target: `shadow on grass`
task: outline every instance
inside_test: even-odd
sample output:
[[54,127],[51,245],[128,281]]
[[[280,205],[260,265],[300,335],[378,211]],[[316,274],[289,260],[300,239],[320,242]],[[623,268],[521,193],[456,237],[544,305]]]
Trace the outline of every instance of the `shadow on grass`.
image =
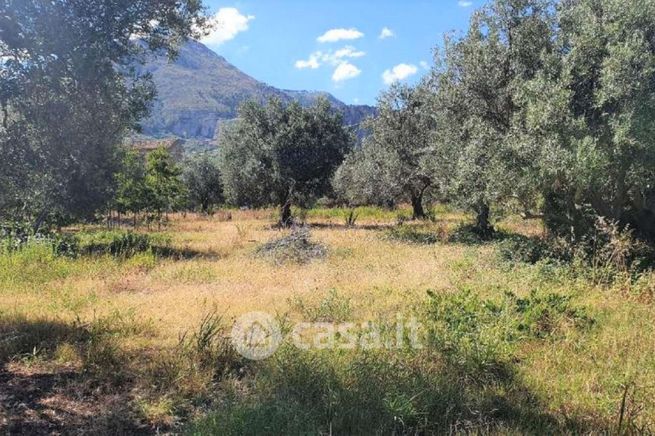
[[220,259],[220,255],[212,251],[203,251],[197,250],[187,247],[182,248],[166,246],[153,246],[152,249],[153,253],[158,257],[176,260],[189,260],[193,259],[216,260]]
[[314,223],[308,222],[306,225],[311,228],[318,229],[330,229],[353,230],[359,229],[364,230],[383,230],[388,229],[394,227],[394,224],[389,223],[381,224],[359,224],[349,225],[338,223]]
[[[79,325],[47,320],[29,320],[19,317],[1,317],[0,324],[0,414],[3,418],[0,428],[8,434],[68,434],[97,432],[101,434],[149,434],[148,428],[138,424],[130,407],[131,383],[128,378],[118,378],[116,373],[120,371],[120,359],[111,353],[111,348],[96,331]],[[101,364],[100,359],[105,359],[102,365],[111,365],[105,369],[114,376],[109,378],[97,375],[94,366]],[[58,361],[57,353],[65,349],[70,362]]]
[[131,312],[117,312],[108,316],[94,319],[86,324],[79,321],[68,324],[58,320],[30,319],[20,315],[12,316],[0,315],[0,429],[9,434],[155,434],[175,432],[178,421],[182,421],[213,402],[216,383],[228,374],[244,374],[248,363],[231,346],[221,316],[211,313],[204,317],[199,326],[182,334],[177,345],[159,348],[126,346],[124,339],[152,335],[151,324],[129,316]]
[[[520,381],[512,367],[500,365],[482,373],[476,373],[453,363],[440,362],[430,355],[408,355],[358,351],[348,359],[326,352],[290,350],[278,351],[271,361],[265,361],[257,379],[261,385],[254,384],[250,398],[235,397],[226,401],[216,412],[192,425],[190,434],[399,434],[447,434],[460,433],[491,434],[500,433],[539,434],[584,433],[589,431],[588,423],[551,415],[541,401]],[[596,423],[595,429],[610,428],[603,423]]]
[[495,230],[489,235],[482,236],[472,224],[461,224],[448,235],[446,242],[450,243],[467,245],[472,246],[483,245],[496,242],[503,241],[510,238],[523,236],[521,234],[508,232],[504,230]]

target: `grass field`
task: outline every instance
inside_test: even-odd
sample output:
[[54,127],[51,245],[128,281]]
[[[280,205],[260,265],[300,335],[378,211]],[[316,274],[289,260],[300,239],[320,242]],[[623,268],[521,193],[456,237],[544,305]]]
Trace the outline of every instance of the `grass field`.
[[[306,212],[311,240],[325,247],[325,256],[305,262],[284,262],[257,253],[261,245],[289,233],[272,227],[274,211],[221,211],[213,216],[175,215],[157,237],[171,242],[166,251],[148,250],[128,256],[98,254],[69,257],[55,255],[48,244],[36,244],[0,255],[0,427],[7,432],[75,433],[81,430],[105,434],[166,432],[204,434],[427,434],[456,432],[507,433],[631,433],[655,431],[655,274],[600,273],[595,267],[574,262],[566,264],[509,262],[501,257],[503,240],[484,243],[454,236],[469,217],[440,206],[432,222],[399,224],[399,212],[369,208],[358,210],[355,226],[345,226],[346,209],[317,209]],[[423,327],[424,347],[417,349],[404,339],[393,347],[299,350],[287,338],[270,358],[254,362],[237,354],[227,338],[235,318],[253,310],[273,314],[286,331],[298,322],[374,322],[392,331],[398,318],[416,317]],[[541,222],[510,217],[497,225],[506,234],[541,235]],[[68,229],[91,238],[101,228]]]

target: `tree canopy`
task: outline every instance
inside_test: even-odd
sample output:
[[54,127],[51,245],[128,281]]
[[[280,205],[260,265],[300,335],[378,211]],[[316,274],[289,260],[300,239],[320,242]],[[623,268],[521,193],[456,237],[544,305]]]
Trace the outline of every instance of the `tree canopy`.
[[224,198],[217,158],[206,153],[202,153],[186,160],[183,171],[183,178],[186,188],[190,207],[195,209],[199,208],[204,213],[209,212],[210,208],[215,205],[223,202]]
[[362,147],[351,154],[336,174],[334,184],[338,195],[354,204],[370,203],[385,204],[393,204],[399,201],[411,201],[414,218],[422,218],[426,216],[423,205],[424,196],[438,193],[443,185],[443,181],[447,160],[440,158],[441,148],[440,138],[435,134],[438,129],[439,115],[433,104],[433,98],[426,84],[413,87],[396,84],[380,96],[378,103],[378,115],[364,124],[370,134],[364,139]]
[[120,146],[128,129],[138,128],[138,121],[146,115],[155,90],[147,75],[137,76],[129,66],[142,59],[145,52],[163,50],[174,56],[177,45],[190,36],[197,36],[206,23],[200,0],[4,0],[0,4],[0,118],[0,152],[5,158],[0,165],[0,175],[5,187],[0,195],[0,219],[31,221],[35,230],[46,220],[89,217],[110,202],[115,188],[114,176],[120,167],[121,157]]
[[253,102],[244,103],[239,112],[239,118],[222,133],[219,144],[220,168],[226,199],[235,205],[256,207],[274,204],[281,207],[281,224],[288,225],[291,220],[291,204],[306,205],[329,192],[331,187],[330,182],[335,169],[342,161],[344,156],[352,147],[353,135],[343,124],[342,115],[331,108],[327,100],[319,99],[312,107],[304,108],[297,103],[292,103],[286,106],[275,100],[270,101],[265,107]]

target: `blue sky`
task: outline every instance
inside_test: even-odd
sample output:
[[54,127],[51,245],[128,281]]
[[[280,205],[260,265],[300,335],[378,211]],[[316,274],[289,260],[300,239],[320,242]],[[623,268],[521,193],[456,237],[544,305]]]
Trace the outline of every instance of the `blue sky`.
[[395,80],[414,82],[427,71],[426,67],[432,64],[434,47],[441,43],[444,33],[465,30],[471,14],[484,0],[393,0],[246,0],[231,2],[207,0],[207,4],[217,23],[216,29],[203,42],[247,74],[278,88],[327,91],[348,104],[374,104],[378,93]]

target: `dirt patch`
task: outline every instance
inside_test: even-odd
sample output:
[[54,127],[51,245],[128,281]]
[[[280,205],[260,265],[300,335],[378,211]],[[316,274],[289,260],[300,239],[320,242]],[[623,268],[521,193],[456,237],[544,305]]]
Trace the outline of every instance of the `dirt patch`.
[[72,366],[43,367],[11,363],[0,370],[0,431],[7,434],[34,435],[85,434],[89,433],[102,434],[151,434],[153,430],[138,424],[128,406],[131,402],[130,389],[122,390],[115,387],[100,386],[83,380],[83,374],[80,369]]

